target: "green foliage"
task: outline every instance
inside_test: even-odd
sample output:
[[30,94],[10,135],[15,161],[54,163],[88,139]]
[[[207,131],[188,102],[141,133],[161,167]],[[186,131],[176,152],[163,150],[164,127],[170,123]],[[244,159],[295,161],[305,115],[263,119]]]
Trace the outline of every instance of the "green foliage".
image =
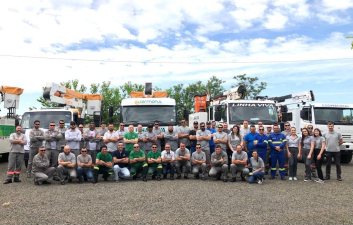
[[258,79],[259,80],[257,77],[251,78],[253,77],[247,77],[245,73],[244,75],[238,75],[233,77],[237,82],[237,84],[231,87],[237,87],[235,86],[243,85],[245,86],[247,91],[246,94],[246,99],[251,99],[260,94],[262,90],[266,89],[267,84],[266,82],[262,82],[258,83]]
[[[351,43],[351,50],[353,50],[353,40]],[[353,36],[347,36],[346,39],[353,38]]]

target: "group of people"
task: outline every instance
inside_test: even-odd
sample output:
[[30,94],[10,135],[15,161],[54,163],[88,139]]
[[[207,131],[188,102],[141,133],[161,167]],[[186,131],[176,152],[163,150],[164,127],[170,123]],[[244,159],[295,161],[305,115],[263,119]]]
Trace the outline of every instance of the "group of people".
[[[295,128],[286,123],[285,130],[281,133],[278,124],[265,127],[259,122],[257,131],[255,125],[249,125],[248,121],[244,121],[242,125],[234,125],[230,131],[227,123],[219,123],[217,127],[215,122],[194,122],[191,130],[186,124],[186,120],[182,118],[180,127],[169,126],[167,131],[163,132],[156,121],[147,127],[147,131],[143,132],[142,125],[138,125],[136,133],[133,125],[129,125],[126,131],[124,122],[119,124],[119,129],[115,132],[113,123],[107,126],[103,121],[100,129],[96,129],[92,122],[87,131],[83,131],[83,124],[79,125],[77,130],[75,121],[70,121],[70,128],[66,128],[64,121],[60,119],[58,128],[54,122],[50,122],[48,130],[44,132],[39,128],[40,124],[38,120],[34,122],[34,127],[30,132],[30,148],[28,152],[27,178],[34,177],[34,184],[50,184],[49,178],[52,177],[63,185],[77,178],[79,183],[90,180],[97,184],[99,174],[103,174],[102,179],[107,180],[110,175],[114,175],[114,179],[117,183],[121,178],[125,179],[129,177],[136,179],[141,175],[143,181],[147,181],[148,176],[159,181],[168,177],[173,180],[176,171],[176,179],[188,179],[191,171],[196,179],[206,180],[207,175],[228,182],[228,172],[231,172],[231,181],[235,183],[237,172],[243,182],[248,177],[249,183],[262,183],[266,172],[266,165],[271,164],[271,174],[270,179],[276,179],[277,164],[281,179],[285,180],[286,171],[284,165],[287,158],[289,165],[289,180],[297,180],[297,165],[298,159],[303,159],[305,166],[305,181],[311,181],[311,164],[314,159],[318,173],[317,182],[321,183],[326,179],[330,179],[331,158],[335,158],[337,169],[337,179],[341,181],[339,146],[343,143],[341,135],[335,131],[332,123],[328,124],[329,132],[322,135],[319,129],[303,128],[301,137],[297,135]],[[9,158],[7,177],[4,183],[21,182],[19,178],[25,154],[24,146],[27,142],[26,136],[21,131],[21,126],[16,126],[16,132],[10,135],[11,148]],[[327,159],[326,176],[324,179],[321,168],[325,147]]]

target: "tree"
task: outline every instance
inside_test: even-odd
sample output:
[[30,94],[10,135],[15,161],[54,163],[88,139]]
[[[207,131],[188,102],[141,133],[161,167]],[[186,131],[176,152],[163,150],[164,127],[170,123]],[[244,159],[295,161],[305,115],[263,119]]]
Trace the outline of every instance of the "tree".
[[[351,50],[353,50],[353,40],[351,43]],[[353,38],[353,36],[347,36],[346,39],[351,38]]]
[[262,90],[266,89],[267,83],[265,82],[260,82],[260,84],[257,83],[259,79],[257,77],[251,78],[253,77],[247,77],[247,75],[245,74],[243,75],[238,75],[233,77],[237,82],[237,84],[231,87],[235,87],[241,85],[245,86],[247,91],[246,94],[246,99],[251,99],[260,94]]

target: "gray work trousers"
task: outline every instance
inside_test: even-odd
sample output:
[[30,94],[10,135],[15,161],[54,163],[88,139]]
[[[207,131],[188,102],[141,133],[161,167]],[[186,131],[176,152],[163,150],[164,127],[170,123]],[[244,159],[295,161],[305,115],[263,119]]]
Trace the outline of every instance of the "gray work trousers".
[[305,167],[305,178],[311,180],[311,166],[314,154],[312,154],[310,159],[307,159],[308,154],[309,156],[310,149],[303,148],[302,151],[302,157]]
[[182,171],[182,167],[185,167],[184,176],[187,176],[190,171],[191,165],[190,161],[184,160],[180,160],[182,161],[175,161],[175,165],[178,177],[180,174],[181,176]]
[[75,156],[77,160],[77,156],[80,155],[80,149],[71,149],[71,151]]
[[223,166],[212,166],[210,171],[209,174],[210,177],[215,177],[219,176],[220,177],[223,173],[223,178],[226,179],[227,179],[228,167],[228,165],[226,164],[221,165]]
[[58,156],[60,152],[61,154],[61,150],[46,149],[46,154],[48,158],[50,161],[50,166],[53,167],[57,167],[58,165]]
[[96,158],[97,154],[101,151],[99,150],[88,150],[87,153],[91,156],[92,160],[92,164],[96,165],[95,164],[96,162]]
[[211,158],[210,149],[203,149],[202,151],[205,153],[206,157],[206,165],[211,163]]
[[49,167],[47,168],[46,168],[44,172],[35,172],[34,175],[34,181],[37,182],[42,182],[47,180],[51,177],[52,177],[54,173],[56,170],[56,168],[54,167]]
[[249,173],[249,169],[244,166],[246,165],[243,165],[231,164],[231,169],[230,169],[232,174],[232,178],[236,178],[236,175],[239,171],[241,173],[241,177],[244,177],[248,175]]
[[9,155],[8,160],[8,164],[7,177],[8,179],[12,179],[14,175],[14,177],[19,177],[20,175],[21,170],[24,159],[24,153],[16,153],[10,152]]
[[59,165],[57,169],[58,177],[59,175],[60,180],[64,180],[67,175],[69,176],[69,179],[72,179],[77,177],[76,169],[75,168],[71,168],[65,167],[61,165]]
[[27,173],[31,173],[32,169],[32,165],[34,156],[38,153],[39,147],[30,147],[29,154],[29,158],[27,170]]
[[199,176],[201,172],[202,177],[204,177],[206,172],[206,163],[201,163],[203,164],[199,164],[193,165],[192,173],[196,176]]

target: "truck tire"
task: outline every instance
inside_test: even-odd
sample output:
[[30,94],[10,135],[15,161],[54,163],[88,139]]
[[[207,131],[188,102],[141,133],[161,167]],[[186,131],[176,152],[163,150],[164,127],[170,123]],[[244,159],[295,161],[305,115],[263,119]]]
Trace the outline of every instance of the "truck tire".
[[352,152],[347,152],[349,153],[341,154],[341,163],[343,164],[347,164],[351,162],[352,158]]

